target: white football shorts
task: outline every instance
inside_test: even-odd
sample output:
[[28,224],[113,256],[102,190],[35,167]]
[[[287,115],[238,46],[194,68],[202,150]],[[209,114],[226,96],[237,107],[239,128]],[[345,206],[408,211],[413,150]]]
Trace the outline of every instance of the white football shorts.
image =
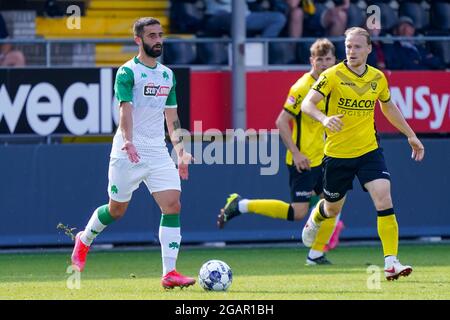
[[166,148],[164,148],[164,152],[157,152],[149,158],[141,158],[139,163],[133,163],[127,158],[110,158],[108,177],[109,181],[108,186],[108,193],[110,198],[118,202],[127,202],[131,200],[132,194],[139,186],[144,181],[150,193],[168,190],[181,190],[180,178],[176,167]]

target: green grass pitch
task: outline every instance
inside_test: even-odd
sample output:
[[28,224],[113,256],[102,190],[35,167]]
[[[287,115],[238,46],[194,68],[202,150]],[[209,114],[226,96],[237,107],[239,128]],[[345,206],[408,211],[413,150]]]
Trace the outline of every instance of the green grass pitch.
[[[0,254],[0,299],[181,299],[262,300],[266,299],[285,300],[308,299],[450,299],[450,244],[400,245],[400,261],[413,265],[414,271],[410,276],[390,283],[383,278],[381,248],[376,246],[339,247],[327,255],[334,264],[330,266],[308,267],[304,265],[307,250],[303,247],[239,247],[211,248],[183,247],[179,255],[178,268],[180,272],[196,277],[202,263],[210,259],[220,259],[228,263],[232,268],[234,278],[233,283],[228,292],[206,292],[198,285],[184,289],[165,290],[160,286],[161,266],[160,252],[157,248],[143,251],[92,251],[89,256],[85,271],[81,274],[80,289],[67,289],[67,280],[71,275],[66,273],[71,253],[60,253]],[[380,267],[380,275],[368,273],[367,269],[370,264]],[[369,290],[368,283],[375,287]],[[376,280],[380,280],[378,290]]]

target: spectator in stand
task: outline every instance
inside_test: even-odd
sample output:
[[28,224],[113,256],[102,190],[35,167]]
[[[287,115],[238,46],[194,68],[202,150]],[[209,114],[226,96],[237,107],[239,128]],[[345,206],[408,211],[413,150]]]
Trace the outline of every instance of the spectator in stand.
[[334,7],[327,9],[323,14],[321,18],[321,23],[325,30],[325,36],[343,36],[345,31],[347,27],[348,11],[350,4],[350,0],[339,0],[334,2]]
[[[7,44],[0,44],[0,67],[16,67],[25,65],[25,58],[22,52],[13,49],[11,44],[5,43]],[[2,15],[0,13],[0,40],[8,39],[9,34],[5,22]]]
[[314,0],[302,0],[301,5],[305,14],[304,21],[305,19],[304,28],[309,36],[318,37],[343,36],[345,29],[346,31],[348,16],[348,9],[350,5],[350,0],[335,0],[332,7],[326,7],[322,4],[315,5]]
[[[388,68],[394,70],[415,70],[438,69],[443,68],[443,63],[439,57],[435,56],[422,44],[418,44],[411,40],[405,40],[401,41],[395,41],[393,48],[393,52],[396,52],[392,56],[388,64]],[[406,16],[400,17],[394,33],[396,36],[413,37],[415,34],[415,27],[412,19]]]
[[[247,0],[245,4],[246,8],[246,25],[247,31],[250,35],[259,34],[265,38],[271,38],[279,36],[286,23],[286,17],[281,12],[269,11],[251,11],[249,8],[249,4],[255,5],[256,0]],[[232,0],[206,0],[206,23],[205,27],[210,36],[215,36],[230,35],[232,14]]]
[[273,8],[284,13],[287,18],[286,34],[290,37],[297,38],[302,37],[303,33],[304,12],[302,6],[302,0],[272,0],[271,3]]
[[[372,50],[368,57],[367,62],[367,64],[376,68],[382,70],[386,69],[386,56],[384,51],[384,47],[382,42],[377,40],[372,40]],[[368,29],[368,31],[371,37],[377,37],[380,35],[381,29]]]
[[203,26],[203,18],[200,9],[196,8],[196,4],[197,0],[172,0],[170,10],[170,28],[171,33],[186,33],[195,34],[202,30]]

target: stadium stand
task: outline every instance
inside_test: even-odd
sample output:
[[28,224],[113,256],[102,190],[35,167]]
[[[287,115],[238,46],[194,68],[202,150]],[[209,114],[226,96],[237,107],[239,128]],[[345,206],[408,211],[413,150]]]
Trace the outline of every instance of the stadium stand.
[[296,44],[287,42],[277,42],[269,44],[269,64],[290,64],[297,63],[296,58]]
[[[168,29],[169,25],[168,10],[171,3],[167,0],[150,1],[144,0],[132,1],[110,0],[93,0],[85,2],[85,15],[81,17],[81,23],[82,27],[79,29],[70,29],[66,27],[66,21],[65,17],[59,17],[55,18],[51,17],[41,16],[36,17],[36,34],[48,39],[69,38],[87,38],[116,39],[121,38],[129,40],[132,32],[131,27],[135,20],[143,16],[153,16],[159,19],[163,27]],[[130,46],[126,46],[121,44],[100,44],[94,45],[86,44],[82,46],[74,46],[71,50],[70,45],[60,45],[66,47],[68,52],[73,52],[72,61],[75,66],[81,63],[91,64],[95,63],[96,66],[103,66],[120,65],[126,60],[132,57],[135,52],[134,46],[130,51]],[[83,60],[79,53],[86,53],[86,60]],[[63,53],[65,49],[61,48],[54,53]],[[87,56],[94,57],[94,61],[89,60]]]
[[[430,27],[428,31],[427,30],[427,35],[435,35],[440,36],[444,35],[448,36],[450,33],[450,4],[446,1],[436,1],[431,4],[430,11]],[[450,41],[442,41],[440,42],[434,42],[430,43],[430,48],[433,54],[434,54],[441,58],[445,64],[447,68],[450,68]]]
[[[347,12],[347,27],[358,26],[364,26],[367,6],[376,5],[381,9],[381,22],[382,28],[380,36],[388,36],[394,34],[394,30],[398,23],[399,16],[409,16],[414,22],[414,26],[418,35],[448,35],[449,30],[448,25],[450,23],[449,2],[442,0],[434,1],[412,0],[351,0],[350,6]],[[308,43],[300,43],[295,46],[293,46],[288,43],[272,43],[269,47],[269,64],[307,64],[309,55]],[[318,0],[313,2],[315,3],[316,12],[313,16],[305,15],[304,24],[304,37],[320,37],[325,36],[324,28],[321,25],[321,18],[326,10],[334,5],[338,5],[343,1]],[[445,66],[442,67],[448,66],[450,48],[448,42],[430,42],[428,45],[431,51],[445,62]],[[204,9],[204,0],[190,0],[187,6],[191,8],[191,12],[195,7],[195,15],[199,20],[202,16],[202,9]],[[335,43],[337,51],[337,55],[340,60],[344,57],[345,51],[342,43]],[[270,6],[273,1],[267,0],[261,0],[260,3],[266,7]],[[387,49],[386,56],[392,54],[389,43],[383,47]],[[196,34],[202,34],[202,30],[190,30]],[[437,16],[436,20],[432,20],[432,16]],[[206,61],[197,59],[199,63]],[[286,31],[282,36],[287,36]],[[176,30],[182,32],[182,30],[178,29]],[[291,54],[294,50],[294,56]]]
[[[139,16],[154,16],[160,20],[169,38],[183,39],[188,42],[166,43],[163,59],[166,64],[202,64],[225,65],[229,63],[229,52],[225,43],[195,43],[188,40],[204,37],[208,34],[205,28],[205,0],[74,0],[18,0],[0,2],[0,10],[10,31],[10,37],[14,39],[47,39],[51,40],[64,39],[123,39],[128,44],[108,43],[51,43],[51,65],[91,66],[118,66],[135,53],[135,47],[130,37],[132,24]],[[407,16],[413,20],[417,35],[434,36],[448,36],[450,31],[450,2],[445,0],[351,0],[347,13],[347,27],[365,25],[366,8],[371,5],[380,6],[382,28],[380,36],[394,35],[394,30],[400,16]],[[269,64],[309,64],[309,43],[296,43],[280,42],[270,44],[267,51]],[[305,14],[303,25],[303,37],[325,37],[325,31],[321,24],[321,18],[328,9],[343,2],[328,0],[314,0],[315,15]],[[34,44],[16,44],[16,48],[24,53],[28,65],[46,65],[46,47],[44,42]],[[450,41],[436,41],[427,43],[428,49],[443,61],[442,69],[450,66]],[[81,29],[67,29],[67,8],[71,5],[77,5],[81,12]],[[275,7],[286,0],[255,0],[259,7],[266,9]],[[336,43],[338,59],[344,57],[344,49],[342,43]],[[288,37],[287,27],[285,29],[281,37]],[[385,52],[388,59],[391,52]],[[256,33],[249,36],[261,36]],[[388,43],[383,48],[390,48]]]
[[428,10],[424,10],[420,3],[407,1],[400,3],[399,12],[399,16],[406,16],[410,17],[413,21],[415,27],[418,32],[421,32],[427,28],[429,24],[429,14]]
[[348,16],[347,27],[360,27],[364,25],[365,24],[365,20],[366,18],[364,12],[358,5],[354,3],[350,3],[350,6],[348,12]]
[[198,59],[199,63],[203,64],[216,65],[224,65],[228,64],[228,54],[227,45],[219,42],[213,43],[201,43],[197,45],[197,51]]
[[204,20],[205,16],[204,11],[204,6],[203,2],[198,3],[198,0],[172,0],[170,10],[170,33],[186,33],[197,34],[202,32],[204,27]]
[[382,32],[381,34],[383,35],[392,33],[392,30],[396,25],[398,21],[398,11],[394,8],[388,4],[381,1],[379,1],[372,3],[372,4],[380,7],[381,17]]
[[[179,43],[168,43],[164,44],[163,56],[163,60],[168,63],[173,64],[191,64],[196,63],[197,55],[197,47],[194,43],[186,42],[181,42]],[[188,38],[189,37],[183,37]]]
[[[33,20],[28,13],[32,13],[33,12],[12,11],[10,12],[0,13],[0,40],[7,40],[11,38],[25,38],[33,36],[34,30]],[[6,43],[7,44],[0,44],[0,67],[21,67],[26,65],[26,59],[21,47]]]

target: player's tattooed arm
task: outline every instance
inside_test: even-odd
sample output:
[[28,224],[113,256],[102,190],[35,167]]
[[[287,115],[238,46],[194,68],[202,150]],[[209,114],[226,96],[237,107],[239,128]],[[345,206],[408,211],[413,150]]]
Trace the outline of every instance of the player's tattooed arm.
[[182,130],[179,118],[178,117],[177,110],[175,109],[169,109],[169,108],[165,110],[165,114],[168,131],[170,139],[173,145],[177,152],[178,156],[182,156],[184,147],[183,144],[183,139]]
[[183,131],[181,127],[176,108],[166,108],[165,113],[166,121],[169,133],[170,138],[178,157],[178,168],[179,174],[182,179],[188,179],[188,165],[194,161],[194,159],[190,153],[184,150],[183,137]]
[[181,127],[179,119],[178,118],[174,121],[173,122],[174,138],[176,139],[172,140],[172,142],[174,145],[174,146],[179,144],[183,142],[183,137],[181,134],[177,134],[178,131],[176,130],[181,129]]

